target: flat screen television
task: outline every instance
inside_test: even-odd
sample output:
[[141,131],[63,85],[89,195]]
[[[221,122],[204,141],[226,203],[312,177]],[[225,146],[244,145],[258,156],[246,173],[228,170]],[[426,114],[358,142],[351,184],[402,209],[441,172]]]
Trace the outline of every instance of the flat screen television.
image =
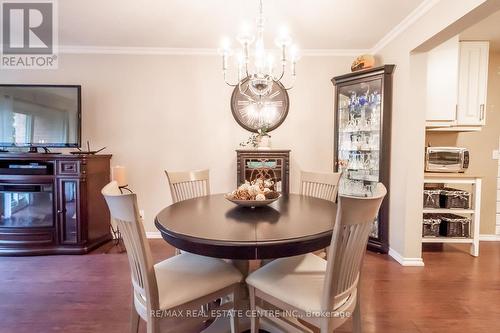
[[80,147],[81,141],[81,86],[77,85],[22,85],[0,84],[0,147],[48,147],[58,148],[67,147]]

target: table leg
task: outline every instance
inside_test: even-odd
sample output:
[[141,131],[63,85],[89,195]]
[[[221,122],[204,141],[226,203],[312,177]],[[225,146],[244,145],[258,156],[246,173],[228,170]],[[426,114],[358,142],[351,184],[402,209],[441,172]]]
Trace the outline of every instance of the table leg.
[[[228,318],[218,318],[207,328],[202,333],[230,333],[230,324]],[[245,280],[248,275],[250,268],[250,260],[231,260],[231,262],[243,275]],[[285,331],[277,328],[273,323],[269,322],[264,318],[261,318],[261,325],[264,329],[260,328],[259,333],[285,333]],[[242,287],[241,296],[242,298],[240,302],[242,309],[244,313],[250,308],[248,289],[246,283],[242,283]],[[241,333],[250,333],[250,322],[249,318],[241,318],[239,326],[240,326]]]
[[[245,280],[248,275],[249,275],[250,267],[250,261],[248,260],[231,260],[232,264],[241,272],[244,277]],[[250,308],[249,305],[250,304],[249,297],[248,289],[246,283],[243,283],[243,289],[244,289],[241,294],[242,298],[241,303],[243,306],[245,311]],[[267,330],[260,329],[259,332],[262,333],[271,333],[267,331],[265,331]],[[250,333],[250,330],[246,330],[242,332],[245,333]]]
[[250,261],[248,260],[231,260],[231,262],[243,275],[245,279],[248,276],[249,272]]

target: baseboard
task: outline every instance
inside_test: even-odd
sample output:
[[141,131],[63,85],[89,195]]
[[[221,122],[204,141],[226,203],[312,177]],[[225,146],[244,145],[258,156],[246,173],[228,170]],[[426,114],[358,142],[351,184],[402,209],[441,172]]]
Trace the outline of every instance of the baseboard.
[[490,234],[480,234],[479,236],[479,240],[482,241],[500,241],[500,235]]
[[158,239],[162,238],[161,233],[158,231],[154,231],[156,232],[146,232],[146,238],[151,239]]
[[424,265],[422,258],[406,258],[404,257],[396,251],[391,248],[389,248],[389,250],[388,254],[400,264],[403,266],[408,266],[423,267]]

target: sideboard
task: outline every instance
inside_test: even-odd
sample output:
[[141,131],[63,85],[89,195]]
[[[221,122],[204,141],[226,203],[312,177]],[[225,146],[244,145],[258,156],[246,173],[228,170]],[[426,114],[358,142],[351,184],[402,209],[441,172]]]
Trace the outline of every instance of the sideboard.
[[111,239],[109,213],[100,191],[110,179],[110,163],[111,155],[84,155],[21,153],[1,153],[0,158],[0,255],[82,254],[86,253]]

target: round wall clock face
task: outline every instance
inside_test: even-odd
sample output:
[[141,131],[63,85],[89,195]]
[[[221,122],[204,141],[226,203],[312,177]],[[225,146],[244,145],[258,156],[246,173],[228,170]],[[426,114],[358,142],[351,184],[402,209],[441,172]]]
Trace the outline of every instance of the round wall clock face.
[[235,87],[231,98],[231,107],[233,116],[240,126],[252,132],[256,132],[261,128],[266,127],[267,131],[271,131],[280,126],[287,116],[289,108],[289,99],[288,94],[281,83],[274,82],[271,91],[266,95],[261,97],[252,93],[248,86],[248,79],[245,79],[241,85],[241,93],[238,86]]

